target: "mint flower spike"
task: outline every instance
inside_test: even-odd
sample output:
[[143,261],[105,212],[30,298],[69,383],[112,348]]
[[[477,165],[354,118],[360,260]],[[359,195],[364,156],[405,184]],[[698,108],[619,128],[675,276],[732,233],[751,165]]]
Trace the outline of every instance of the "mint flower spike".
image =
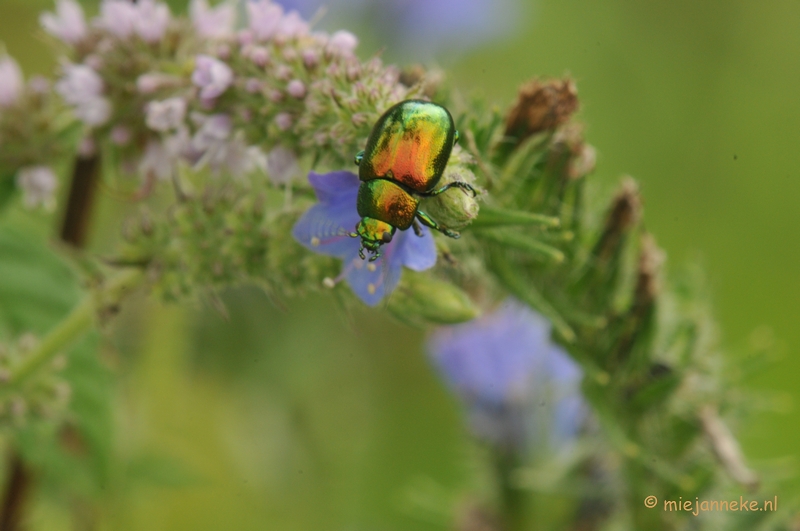
[[22,72],[17,62],[9,56],[0,54],[0,108],[5,107],[9,107],[16,103],[22,93],[24,86],[24,81]]
[[[578,388],[583,374],[577,364],[557,345],[550,341],[550,323],[531,309],[514,300],[507,300],[499,309],[467,323],[441,328],[434,332],[428,342],[428,350],[433,361],[446,383],[466,404],[469,425],[475,436],[499,448],[521,451],[534,437],[540,441],[543,434],[535,433],[535,427],[546,426],[549,432],[549,442],[554,449],[564,447],[576,436],[584,420],[587,408]],[[542,411],[541,404],[553,406],[546,410],[549,418],[533,419],[535,413]]]
[[94,21],[95,26],[105,30],[120,39],[126,39],[136,34],[147,43],[155,43],[162,39],[171,21],[171,14],[166,4],[152,0],[141,0],[136,3],[131,3],[127,0],[103,0],[100,6],[100,14]]
[[427,227],[422,227],[422,236],[418,237],[411,231],[398,231],[392,241],[384,246],[381,256],[372,263],[359,257],[360,240],[350,236],[360,219],[355,205],[360,181],[356,175],[345,170],[326,174],[309,173],[309,181],[316,193],[319,202],[310,208],[293,227],[292,235],[299,243],[315,253],[342,258],[343,270],[334,282],[345,279],[352,290],[368,306],[375,306],[395,288],[400,279],[403,266],[419,272],[435,266],[437,254],[434,240]]
[[80,5],[74,0],[56,0],[56,13],[46,12],[40,16],[40,23],[44,30],[52,35],[69,44],[75,44],[83,39],[87,33],[87,27],[84,13]]
[[230,2],[222,3],[214,7],[209,7],[207,0],[192,0],[189,8],[190,16],[196,31],[200,36],[212,39],[223,39],[231,35],[236,21],[236,6]]

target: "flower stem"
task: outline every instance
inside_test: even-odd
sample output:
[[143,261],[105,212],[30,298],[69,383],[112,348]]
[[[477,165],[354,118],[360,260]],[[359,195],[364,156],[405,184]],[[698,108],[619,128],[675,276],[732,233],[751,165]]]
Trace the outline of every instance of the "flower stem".
[[98,293],[90,293],[53,329],[45,336],[37,347],[18,365],[12,371],[10,377],[3,389],[2,394],[6,394],[22,385],[42,367],[52,360],[58,353],[62,352],[89,330],[93,323],[97,311],[105,306],[115,305],[125,293],[140,282],[143,277],[143,271],[138,268],[130,268],[121,271],[105,282]]
[[84,157],[78,156],[75,161],[65,214],[60,236],[62,240],[78,248],[84,247],[88,236],[90,218],[93,208],[95,194],[99,177],[100,162],[97,156]]
[[517,457],[508,453],[500,451],[495,457],[495,469],[497,474],[500,508],[507,531],[530,531],[527,511],[526,492],[514,484],[513,478],[514,472],[519,464]]

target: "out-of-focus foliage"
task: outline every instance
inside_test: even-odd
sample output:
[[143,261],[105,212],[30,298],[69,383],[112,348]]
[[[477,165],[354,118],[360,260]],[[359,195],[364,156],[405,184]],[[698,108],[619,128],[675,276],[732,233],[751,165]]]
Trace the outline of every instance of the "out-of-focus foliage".
[[[419,334],[357,309],[343,319],[329,299],[315,297],[291,302],[279,311],[259,292],[241,289],[222,294],[200,294],[215,309],[180,310],[142,301],[122,315],[115,328],[116,351],[105,354],[124,386],[112,398],[105,369],[99,365],[89,342],[77,347],[62,375],[72,386],[71,418],[77,432],[65,434],[59,447],[41,448],[22,440],[31,460],[49,472],[45,484],[76,481],[85,495],[102,497],[100,520],[111,529],[263,529],[266,522],[275,529],[362,528],[444,529],[453,518],[446,508],[470,505],[459,497],[484,456],[461,440],[459,417],[419,352]],[[672,265],[682,260],[685,248],[706,248],[720,299],[725,333],[738,345],[758,322],[778,323],[779,335],[796,342],[789,327],[796,321],[796,253],[786,245],[788,228],[796,225],[787,205],[794,170],[784,130],[795,130],[797,114],[787,98],[757,98],[756,73],[766,73],[778,92],[797,76],[778,41],[791,33],[779,24],[778,7],[714,6],[636,7],[620,1],[596,13],[580,2],[522,6],[531,23],[508,44],[493,44],[456,64],[456,83],[483,87],[500,101],[511,99],[511,88],[530,75],[573,72],[580,85],[589,138],[600,148],[600,182],[607,184],[624,170],[644,179],[648,209],[647,224],[669,248]],[[7,258],[0,253],[0,311],[13,304],[14,317],[0,330],[8,340],[28,329],[44,333],[76,303],[79,292],[67,268],[54,262],[48,250],[17,234],[9,240],[11,275],[2,277]],[[28,71],[50,72],[47,55],[30,42],[38,12],[50,3],[6,0],[0,6],[0,37]],[[76,503],[38,502],[33,520],[43,529],[68,529],[70,520],[96,518],[70,514]],[[772,441],[748,437],[755,455],[774,456],[776,449],[795,451],[786,422],[761,421]],[[128,205],[118,198],[106,198],[95,226],[95,246],[111,240]],[[693,281],[678,282],[678,297],[665,303],[681,315],[706,319],[703,311],[680,298],[698,291]],[[536,508],[556,513],[572,504],[569,494],[547,492],[540,497]],[[674,337],[658,338],[664,353],[680,358],[684,329],[679,323]],[[495,231],[493,244],[531,248],[540,242],[519,239],[511,232]],[[759,356],[773,353],[772,333],[758,328],[751,339]],[[643,403],[671,390],[672,374],[645,389]],[[753,139],[742,131],[760,131],[761,115],[773,118],[777,130]],[[789,385],[795,372],[786,364],[768,373]],[[696,434],[698,426],[676,425],[671,442]],[[110,405],[118,408],[118,440],[110,441]],[[708,478],[699,466],[695,485],[674,491],[685,494]],[[729,521],[746,530],[755,524],[735,514]],[[656,440],[662,426],[647,425],[642,432]],[[692,23],[686,40],[675,30],[691,18]],[[553,258],[552,247],[537,246],[544,258]],[[88,457],[96,461],[89,467],[71,466]],[[554,271],[531,259],[531,270]],[[777,494],[789,500],[790,491],[782,486]],[[742,63],[752,75],[737,75]],[[527,478],[535,490],[536,469]],[[748,400],[734,389],[732,400]],[[614,257],[630,266],[631,256]],[[120,460],[111,461],[112,445]]]

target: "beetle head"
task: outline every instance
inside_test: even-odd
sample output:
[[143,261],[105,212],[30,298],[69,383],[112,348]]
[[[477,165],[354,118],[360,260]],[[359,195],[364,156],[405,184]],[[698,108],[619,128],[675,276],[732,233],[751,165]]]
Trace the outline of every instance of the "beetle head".
[[367,217],[363,217],[356,227],[356,232],[350,234],[351,237],[361,237],[361,247],[358,252],[363,260],[365,257],[364,252],[365,250],[371,253],[370,261],[375,261],[380,255],[380,247],[385,244],[390,243],[397,228],[389,224],[373,218]]

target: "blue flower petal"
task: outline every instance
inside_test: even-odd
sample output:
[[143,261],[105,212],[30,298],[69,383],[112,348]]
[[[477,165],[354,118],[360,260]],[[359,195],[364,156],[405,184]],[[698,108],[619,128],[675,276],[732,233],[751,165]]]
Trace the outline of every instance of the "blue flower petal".
[[509,412],[520,410],[533,414],[546,410],[528,409],[531,404],[550,404],[544,425],[550,427],[550,438],[555,447],[564,445],[578,432],[588,411],[580,393],[581,369],[558,345],[550,341],[550,323],[526,306],[514,301],[508,301],[494,312],[468,323],[439,329],[430,338],[428,349],[446,383],[466,402],[472,430],[480,437],[489,442],[519,447],[520,417],[515,413],[509,417]]
[[396,259],[396,246],[389,244],[384,247],[382,256],[374,262],[363,260],[356,253],[344,262],[344,275],[353,292],[366,304],[373,307],[379,304],[384,297],[393,291],[400,279],[402,267]]
[[341,258],[356,255],[360,246],[360,240],[349,236],[360,219],[354,209],[355,197],[349,202],[343,202],[332,204],[318,203],[305,212],[292,229],[292,235],[297,241],[310,250],[317,253]]
[[359,255],[360,239],[349,237],[360,220],[356,206],[360,181],[356,175],[346,170],[325,174],[309,173],[309,181],[320,201],[308,210],[298,221],[292,229],[292,235],[301,244],[313,252],[341,258],[343,262],[342,277],[346,280],[355,294],[370,306],[375,306],[397,286],[404,266],[420,271],[433,267],[436,260],[436,248],[431,232],[423,226],[423,237],[418,237],[411,231],[398,231],[392,242],[383,246],[381,257],[372,263],[361,259]]
[[416,271],[424,271],[434,266],[437,258],[437,252],[435,242],[431,233],[427,227],[423,226],[421,231],[422,235],[421,237],[416,236],[412,230],[403,231],[395,236],[400,247],[398,259],[402,265]]
[[315,192],[319,201],[323,203],[333,203],[338,204],[352,197],[351,207],[355,213],[355,201],[360,183],[358,176],[348,171],[338,171],[325,174],[320,174],[313,172],[309,172],[309,181]]

